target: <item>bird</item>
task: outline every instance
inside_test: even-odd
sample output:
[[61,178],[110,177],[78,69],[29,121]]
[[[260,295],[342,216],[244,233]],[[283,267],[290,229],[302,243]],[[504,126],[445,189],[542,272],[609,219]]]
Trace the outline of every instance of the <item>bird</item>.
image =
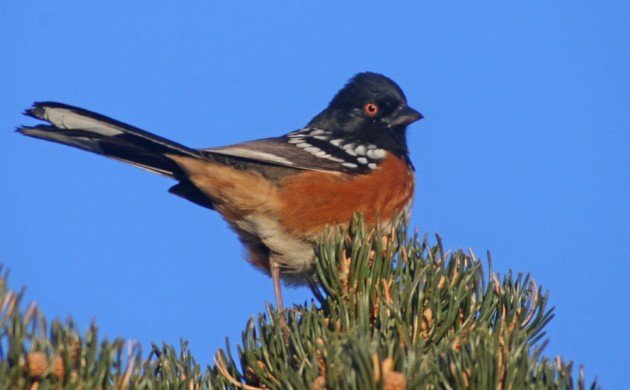
[[73,147],[121,161],[178,181],[169,192],[208,209],[217,211],[237,235],[246,250],[246,258],[254,266],[272,277],[277,309],[283,310],[281,280],[286,286],[312,283],[315,276],[315,246],[318,237],[330,226],[348,226],[356,213],[361,213],[367,224],[384,223],[403,213],[409,214],[414,194],[414,168],[409,155],[406,131],[409,125],[423,118],[422,114],[408,105],[406,95],[393,80],[379,73],[363,72],[355,75],[337,92],[327,106],[300,129],[276,137],[264,138],[225,146],[199,149],[191,148],[95,112],[58,102],[35,102],[24,114],[45,123],[18,127],[17,131],[24,135]]

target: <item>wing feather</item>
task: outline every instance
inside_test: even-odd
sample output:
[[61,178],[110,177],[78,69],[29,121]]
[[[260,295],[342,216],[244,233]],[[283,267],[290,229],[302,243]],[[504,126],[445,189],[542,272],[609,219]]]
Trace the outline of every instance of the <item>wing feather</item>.
[[345,152],[324,140],[312,138],[307,139],[302,144],[293,142],[288,136],[273,138],[267,138],[216,148],[203,149],[201,153],[212,155],[223,155],[255,162],[260,162],[290,168],[335,173],[359,174],[371,171],[368,167],[353,163],[353,158]]

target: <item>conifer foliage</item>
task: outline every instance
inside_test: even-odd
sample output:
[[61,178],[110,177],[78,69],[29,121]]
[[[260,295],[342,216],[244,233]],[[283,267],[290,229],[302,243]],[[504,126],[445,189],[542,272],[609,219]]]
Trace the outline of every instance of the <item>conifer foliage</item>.
[[502,277],[485,268],[471,251],[445,252],[439,237],[433,247],[416,233],[409,237],[404,223],[398,222],[388,231],[367,231],[358,217],[348,231],[333,228],[322,237],[317,248],[317,280],[311,286],[315,299],[308,304],[294,306],[279,313],[272,307],[250,320],[236,349],[229,343],[216,354],[213,364],[203,368],[193,357],[183,341],[179,347],[153,345],[148,357],[143,355],[139,346],[119,339],[109,341],[100,339],[95,324],[82,334],[72,320],[48,323],[35,304],[23,309],[23,293],[15,293],[6,287],[6,275],[0,279],[0,388],[140,388],[351,389],[445,389],[598,388],[596,383],[586,384],[582,369],[574,376],[571,363],[558,358],[550,360],[542,355],[545,325],[554,317],[548,305],[548,295],[529,276],[509,274]]

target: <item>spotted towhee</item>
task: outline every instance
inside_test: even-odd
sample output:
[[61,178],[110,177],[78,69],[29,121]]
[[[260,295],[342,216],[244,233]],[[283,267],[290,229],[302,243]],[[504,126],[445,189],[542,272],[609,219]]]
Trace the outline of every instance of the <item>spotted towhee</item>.
[[310,282],[313,278],[314,242],[327,225],[347,225],[357,211],[363,214],[367,223],[384,222],[396,214],[408,212],[413,198],[414,184],[413,167],[409,158],[405,132],[408,125],[422,118],[421,114],[407,105],[406,97],[398,85],[383,75],[367,72],[357,74],[339,91],[326,108],[301,129],[279,137],[261,139],[228,146],[204,149],[192,149],[99,114],[65,104],[50,102],[36,103],[24,114],[49,123],[18,128],[22,134],[75,147],[119,160],[174,179],[179,182],[168,191],[197,204],[218,211],[237,234],[247,250],[249,262],[272,275],[278,308],[282,308],[280,278],[291,284]]

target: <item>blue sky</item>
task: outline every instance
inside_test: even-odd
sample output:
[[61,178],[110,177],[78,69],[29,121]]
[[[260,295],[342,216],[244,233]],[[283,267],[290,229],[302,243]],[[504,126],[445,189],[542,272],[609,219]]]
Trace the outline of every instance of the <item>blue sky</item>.
[[[618,364],[630,358],[628,290],[630,266],[627,257],[630,216],[630,7],[627,2],[539,2],[523,4],[418,3],[394,6],[380,3],[299,5],[292,3],[120,1],[100,2],[0,2],[0,129],[0,221],[0,260],[11,269],[11,286],[27,286],[27,299],[37,301],[49,318],[73,316],[84,329],[94,317],[105,335],[149,342],[189,340],[196,356],[207,362],[227,336],[237,342],[247,319],[274,299],[270,280],[244,262],[238,241],[218,215],[167,194],[169,180],[80,151],[19,136],[12,129],[31,121],[19,114],[35,100],[57,100],[97,111],[191,146],[207,147],[281,134],[299,128],[322,108],[351,75],[366,70],[381,72],[396,80],[425,119],[411,126],[408,137],[418,183],[412,223],[422,231],[441,234],[448,248],[472,247],[480,256],[490,249],[496,269],[529,272],[550,294],[557,315],[549,326],[547,356],[559,355],[585,365],[589,379],[597,375],[604,386],[617,389],[626,383]],[[307,289],[285,290],[287,303],[300,303],[311,298]]]

